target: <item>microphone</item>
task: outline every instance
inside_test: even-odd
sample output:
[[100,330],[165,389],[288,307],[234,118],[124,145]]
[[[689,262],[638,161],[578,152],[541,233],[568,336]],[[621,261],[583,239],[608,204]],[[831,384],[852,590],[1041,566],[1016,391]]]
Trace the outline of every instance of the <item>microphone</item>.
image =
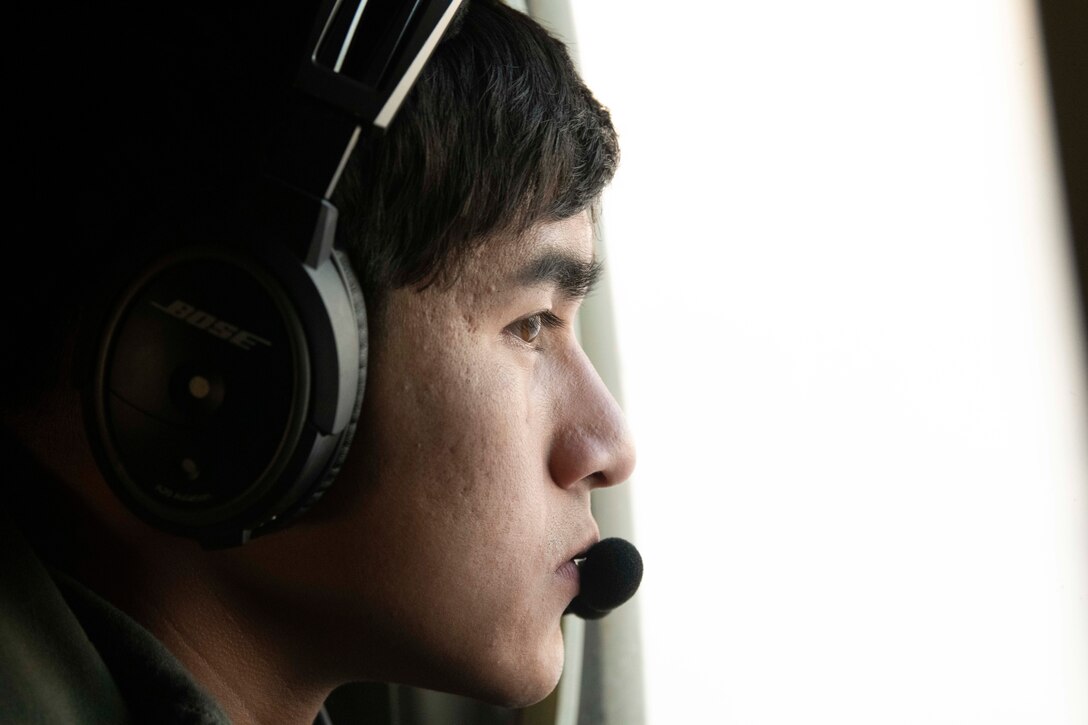
[[629,542],[620,538],[610,538],[602,540],[588,550],[585,558],[579,566],[580,582],[580,592],[565,610],[564,614],[573,614],[584,619],[599,619],[632,597],[639,587],[643,572],[643,563],[638,550]]

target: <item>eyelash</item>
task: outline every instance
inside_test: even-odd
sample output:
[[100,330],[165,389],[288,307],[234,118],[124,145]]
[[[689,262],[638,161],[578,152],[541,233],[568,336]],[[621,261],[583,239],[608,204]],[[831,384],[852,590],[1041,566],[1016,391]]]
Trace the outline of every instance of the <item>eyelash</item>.
[[[508,329],[521,343],[531,346],[538,351],[542,349],[538,341],[541,332],[547,329],[554,329],[562,327],[565,323],[562,319],[550,311],[545,310],[526,317],[511,324]],[[539,327],[531,339],[525,339],[522,335],[525,325],[535,319],[539,319]]]

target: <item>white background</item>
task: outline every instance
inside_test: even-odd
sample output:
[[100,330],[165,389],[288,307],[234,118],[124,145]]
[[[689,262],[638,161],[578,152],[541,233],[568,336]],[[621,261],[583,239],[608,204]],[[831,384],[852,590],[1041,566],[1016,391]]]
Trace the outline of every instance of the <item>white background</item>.
[[573,2],[583,70],[589,84],[613,113],[623,148],[622,170],[605,198],[606,259],[614,285],[626,404],[641,456],[633,487],[637,537],[648,567],[642,599],[649,723],[964,723],[1085,725],[1088,721],[1088,450],[1075,309],[1046,109],[1041,50],[1032,5],[1024,1],[635,3],[613,0]]

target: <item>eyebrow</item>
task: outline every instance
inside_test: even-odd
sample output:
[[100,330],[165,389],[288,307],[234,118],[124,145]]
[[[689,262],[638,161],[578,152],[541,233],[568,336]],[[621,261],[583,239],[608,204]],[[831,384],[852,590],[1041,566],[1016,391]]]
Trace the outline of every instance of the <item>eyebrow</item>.
[[525,286],[547,285],[553,287],[569,299],[575,301],[585,298],[595,287],[603,274],[603,263],[595,259],[588,261],[580,259],[559,251],[548,252],[529,263],[517,276],[518,283]]

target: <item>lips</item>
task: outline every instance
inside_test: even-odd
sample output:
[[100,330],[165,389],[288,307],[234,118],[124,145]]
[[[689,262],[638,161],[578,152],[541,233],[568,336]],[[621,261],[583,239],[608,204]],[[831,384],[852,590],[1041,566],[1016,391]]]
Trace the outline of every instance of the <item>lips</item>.
[[593,532],[583,539],[581,544],[577,548],[573,548],[567,558],[562,562],[558,568],[561,569],[570,565],[575,567],[585,558],[587,551],[598,542],[600,537],[594,526]]
[[589,549],[597,543],[600,537],[596,526],[594,525],[587,535],[581,538],[579,545],[571,547],[567,557],[557,566],[556,573],[560,580],[564,581],[565,600],[568,604],[581,592],[581,573],[579,565],[584,559]]
[[580,573],[577,565],[574,560],[568,560],[557,569],[557,572],[561,578],[568,579],[580,585]]

